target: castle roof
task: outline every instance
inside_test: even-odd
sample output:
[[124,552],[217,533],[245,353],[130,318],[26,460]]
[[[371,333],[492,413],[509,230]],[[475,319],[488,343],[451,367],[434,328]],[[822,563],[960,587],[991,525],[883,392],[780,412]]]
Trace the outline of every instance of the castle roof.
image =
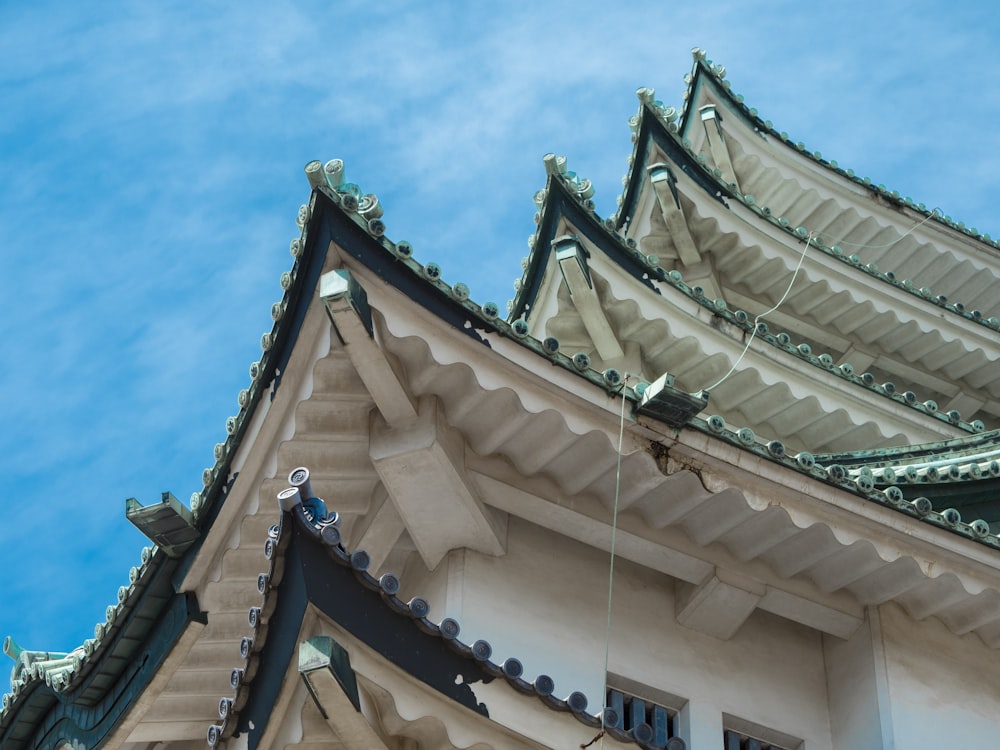
[[[400,518],[427,567],[455,546],[492,551],[499,535],[486,505],[588,544],[604,545],[612,502],[621,514],[618,555],[692,584],[729,565],[764,583],[749,605],[841,638],[857,629],[864,605],[895,600],[917,619],[935,616],[956,634],[974,632],[992,648],[1000,648],[1000,510],[994,498],[1000,482],[1000,383],[995,242],[791,144],[731,93],[720,69],[698,52],[680,116],[640,89],[632,163],[618,213],[605,219],[595,214],[590,183],[571,172],[562,157],[546,156],[546,186],[537,196],[537,227],[508,318],[491,302],[478,303],[438,265],[419,263],[410,244],[388,239],[378,198],[345,180],[342,161],[306,165],[311,197],[298,213],[300,231],[261,352],[189,511],[168,496],[148,509],[130,500],[127,513],[154,541],[89,641],[68,655],[24,651],[8,639],[4,647],[16,662],[0,714],[3,747],[28,748],[67,729],[97,745],[113,736],[155,736],[169,720],[180,731],[232,732],[253,713],[261,649],[299,634],[261,633],[285,588],[277,566],[290,533],[323,550],[325,565],[375,604],[351,616],[383,610],[463,675],[486,674],[594,725],[578,697],[555,698],[548,682],[525,681],[515,662],[491,663],[489,645],[465,644],[412,600],[398,599],[392,578],[373,578],[335,535],[308,524],[274,531],[274,498],[286,485],[273,463],[311,463],[316,494],[333,500],[347,527],[378,513],[371,500],[396,455],[372,413],[389,424],[428,419],[443,445],[459,434],[471,449],[458,460],[446,450],[437,458],[471,497],[462,530],[431,527],[402,507]],[[208,665],[232,682],[215,685],[221,720],[177,685]],[[140,693],[170,674],[142,715],[133,711]],[[263,571],[258,540],[267,538],[273,555]],[[704,628],[736,629],[747,612]],[[530,489],[507,482],[512,465]],[[401,651],[382,654],[408,669]]]

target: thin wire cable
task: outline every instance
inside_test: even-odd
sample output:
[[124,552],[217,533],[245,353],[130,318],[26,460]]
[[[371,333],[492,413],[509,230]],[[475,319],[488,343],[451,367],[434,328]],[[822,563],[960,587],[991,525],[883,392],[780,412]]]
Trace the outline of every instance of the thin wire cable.
[[[748,351],[757,333],[757,325],[762,318],[775,311],[782,305],[789,295],[806,256],[810,243],[815,238],[816,234],[810,231],[805,245],[788,286],[779,301],[771,308],[755,317],[752,332],[742,352],[727,373],[715,383],[702,391],[710,391],[716,388],[724,382],[733,374]],[[890,243],[879,245],[853,243],[841,240],[837,245],[846,245],[860,249],[882,249],[890,247],[899,242],[934,217],[942,213],[938,207],[934,207],[926,217]]]
[[[622,399],[617,456],[614,502],[613,508],[608,590],[602,696],[602,704],[607,703],[607,678],[609,662],[612,615],[614,570],[617,530],[623,445],[625,402],[624,388],[629,376],[626,372],[623,382],[621,395]],[[780,299],[769,309],[757,315],[754,319],[753,330],[742,352],[728,372],[713,385],[703,390],[710,391],[720,385],[732,375],[748,351],[757,332],[757,327],[761,319],[777,310],[787,299],[793,287],[815,235],[810,232],[789,283]],[[882,246],[860,245],[845,242],[839,243],[860,247],[878,248],[890,246],[898,242],[931,218],[939,211],[936,207],[927,217],[891,243]],[[601,717],[601,732],[588,745],[600,738],[600,749],[604,749],[605,725],[605,712],[602,708]]]
[[[612,525],[608,591],[606,631],[601,706],[605,706],[607,699],[607,678],[609,662],[610,642],[612,619],[613,586],[615,562],[615,553],[617,530],[617,522],[619,503],[624,427],[625,404],[626,400],[624,390],[630,376],[626,372],[624,376],[621,394],[620,426],[619,431]],[[605,712],[602,707],[601,716],[601,731],[605,731]],[[605,745],[601,735],[601,749]]]
[[774,306],[768,310],[757,315],[754,319],[752,332],[742,352],[726,374],[712,385],[701,390],[710,392],[727,380],[735,371],[746,354],[757,333],[757,328],[761,319],[777,310],[785,301],[789,295],[802,266],[810,245],[814,237],[814,233],[809,233],[807,240],[788,285],[782,296]]
[[884,249],[890,247],[899,242],[932,218],[943,213],[938,207],[934,207],[931,211],[923,220],[913,226],[897,238],[887,244],[875,245],[860,243],[854,243],[842,240],[836,243],[838,245],[845,245],[859,249]]

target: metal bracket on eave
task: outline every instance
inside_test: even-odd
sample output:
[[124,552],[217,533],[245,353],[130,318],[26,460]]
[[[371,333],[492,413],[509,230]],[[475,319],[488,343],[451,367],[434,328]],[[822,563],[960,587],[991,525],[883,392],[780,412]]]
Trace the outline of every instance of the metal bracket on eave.
[[589,254],[579,241],[577,235],[569,234],[555,238],[551,244],[565,284],[570,292],[570,296],[601,359],[606,363],[621,359],[624,353],[617,336],[606,316],[599,297],[594,287],[587,261]]
[[643,390],[636,412],[640,415],[650,417],[667,424],[676,429],[683,427],[695,416],[707,407],[709,397],[707,392],[693,394],[682,391],[673,386],[675,376],[666,373]]
[[159,504],[144,507],[134,498],[127,498],[126,503],[126,518],[169,557],[178,558],[197,540],[200,534],[195,525],[194,517],[191,511],[185,507],[170,492],[163,492]]
[[386,355],[375,340],[372,312],[368,304],[366,291],[348,270],[334,270],[321,275],[318,291],[322,300],[351,361],[387,423],[391,425],[417,418],[417,411],[413,401],[401,382]]
[[360,697],[356,676],[351,666],[349,655],[346,650],[332,638],[328,636],[317,636],[301,643],[299,647],[298,671],[307,689],[325,718],[329,718],[330,706],[326,700],[326,691],[330,686],[332,677],[357,711],[360,711]]
[[708,104],[700,108],[699,112],[709,143],[711,153],[717,167],[720,171],[724,180],[727,184],[736,185],[738,190],[738,182],[728,149],[726,145],[722,125],[722,117],[714,104]]
[[350,272],[345,270],[336,270],[321,275],[319,293],[325,304],[329,313],[336,323],[337,313],[351,311],[357,316],[370,338],[374,336],[371,312],[365,291]]

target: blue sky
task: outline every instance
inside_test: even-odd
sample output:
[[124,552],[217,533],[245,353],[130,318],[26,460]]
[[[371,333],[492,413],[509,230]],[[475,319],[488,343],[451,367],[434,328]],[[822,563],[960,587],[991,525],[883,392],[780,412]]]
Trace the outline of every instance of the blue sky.
[[167,489],[185,502],[196,489],[248,377],[290,256],[297,207],[309,197],[302,166],[311,159],[344,158],[349,178],[382,200],[388,237],[412,241],[418,261],[439,263],[448,282],[465,281],[478,302],[508,300],[533,228],[532,194],[544,184],[543,153],[567,154],[571,168],[595,183],[598,213],[611,215],[631,148],[627,120],[637,110],[636,87],[653,86],[664,103],[678,105],[694,45],[725,66],[734,89],[790,137],[876,181],[996,236],[1000,230],[994,207],[1000,180],[1000,61],[994,53],[1000,22],[986,3],[838,2],[815,11],[798,2],[629,3],[625,11],[606,3],[266,3],[56,3],[0,3],[0,300],[7,316],[5,365],[0,371],[0,631],[30,649],[69,650],[91,636],[146,541],[124,518],[125,497],[149,504]]

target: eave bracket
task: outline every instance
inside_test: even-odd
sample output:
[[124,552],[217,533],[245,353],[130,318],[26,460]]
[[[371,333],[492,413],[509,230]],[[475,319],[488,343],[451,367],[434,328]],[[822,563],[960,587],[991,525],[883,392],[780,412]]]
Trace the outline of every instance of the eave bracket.
[[169,557],[178,558],[197,540],[200,534],[196,527],[193,513],[181,504],[170,492],[163,492],[159,504],[144,507],[134,498],[127,498],[126,503],[126,518]]

